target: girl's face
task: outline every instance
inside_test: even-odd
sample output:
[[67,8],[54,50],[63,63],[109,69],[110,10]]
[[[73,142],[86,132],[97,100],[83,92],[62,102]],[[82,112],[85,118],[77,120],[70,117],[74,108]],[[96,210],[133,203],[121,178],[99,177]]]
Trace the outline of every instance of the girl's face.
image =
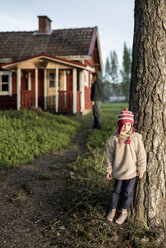
[[121,130],[123,131],[121,132],[128,133],[131,129],[131,123],[127,122],[123,125],[123,126]]

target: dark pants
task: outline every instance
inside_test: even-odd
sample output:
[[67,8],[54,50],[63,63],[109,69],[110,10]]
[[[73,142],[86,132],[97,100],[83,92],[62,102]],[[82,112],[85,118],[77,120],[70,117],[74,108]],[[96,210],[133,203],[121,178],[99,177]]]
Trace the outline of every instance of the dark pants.
[[121,208],[129,210],[130,208],[131,203],[132,199],[134,186],[136,178],[134,176],[134,178],[127,180],[119,180],[115,179],[114,186],[112,194],[111,203],[111,209],[116,209],[118,204],[119,199],[119,195],[123,196],[122,197],[122,204]]
[[95,101],[94,105],[93,106],[93,115],[94,119],[93,128],[95,128],[100,129],[101,127],[101,121],[100,108],[101,102],[99,101]]

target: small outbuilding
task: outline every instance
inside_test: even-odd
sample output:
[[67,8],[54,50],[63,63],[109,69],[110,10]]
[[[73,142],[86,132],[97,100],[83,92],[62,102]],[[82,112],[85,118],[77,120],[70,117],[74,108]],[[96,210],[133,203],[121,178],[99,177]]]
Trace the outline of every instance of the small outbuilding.
[[84,113],[88,112],[91,108],[90,94],[92,73],[102,71],[102,66],[101,53],[99,41],[98,27],[88,28],[81,28],[54,30],[51,29],[51,20],[46,16],[38,16],[39,20],[39,27],[37,31],[27,32],[0,32],[0,109],[10,109],[41,108],[45,110],[64,113],[64,112],[75,113],[79,112]]

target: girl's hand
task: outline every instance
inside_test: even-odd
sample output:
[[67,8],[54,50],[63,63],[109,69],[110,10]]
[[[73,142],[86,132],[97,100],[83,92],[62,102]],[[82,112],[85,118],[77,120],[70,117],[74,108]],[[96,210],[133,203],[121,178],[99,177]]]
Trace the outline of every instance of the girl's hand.
[[112,174],[108,173],[107,174],[107,180],[111,180],[112,178]]
[[141,179],[143,177],[144,173],[139,171],[138,170],[137,175],[138,179]]

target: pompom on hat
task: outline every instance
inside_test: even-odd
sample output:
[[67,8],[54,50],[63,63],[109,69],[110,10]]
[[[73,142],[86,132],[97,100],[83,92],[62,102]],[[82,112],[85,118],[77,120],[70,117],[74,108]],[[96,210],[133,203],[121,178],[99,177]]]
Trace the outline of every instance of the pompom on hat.
[[[124,108],[124,110],[119,114],[118,119],[118,132],[120,135],[121,137],[121,131],[124,124],[128,122],[131,123],[132,129],[132,133],[131,131],[128,141],[127,139],[127,144],[130,144],[131,140],[130,139],[131,134],[134,132],[134,126],[133,128],[134,122],[134,114],[126,108]],[[119,143],[121,143],[121,141],[119,138]]]

